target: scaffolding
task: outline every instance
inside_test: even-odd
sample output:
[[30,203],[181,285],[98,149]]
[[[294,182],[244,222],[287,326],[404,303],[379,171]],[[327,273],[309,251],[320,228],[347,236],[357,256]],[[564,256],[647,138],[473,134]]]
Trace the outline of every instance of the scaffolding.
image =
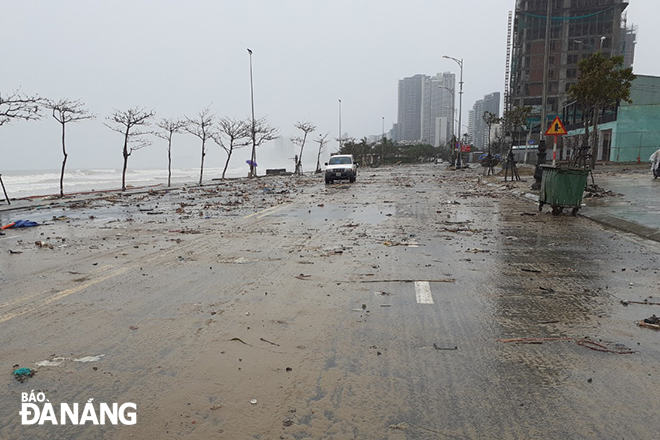
[[[607,55],[631,54],[630,44],[634,44],[634,30],[628,30],[623,12],[629,3],[623,0],[570,0],[550,0],[553,12],[550,24],[547,97],[545,113],[547,122],[560,114],[570,86],[578,80],[578,62],[595,52],[600,51]],[[536,136],[540,135],[543,100],[543,67],[545,55],[546,10],[549,0],[517,0],[512,35],[507,38],[507,72],[508,84],[506,88],[505,104],[511,108],[527,106],[533,107],[530,123]]]

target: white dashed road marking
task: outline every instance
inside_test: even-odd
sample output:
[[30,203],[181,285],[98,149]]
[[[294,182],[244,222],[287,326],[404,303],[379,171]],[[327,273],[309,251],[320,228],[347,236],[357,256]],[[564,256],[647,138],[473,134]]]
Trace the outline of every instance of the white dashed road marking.
[[417,303],[424,304],[434,304],[433,299],[431,293],[430,286],[429,282],[425,281],[415,281],[415,287]]

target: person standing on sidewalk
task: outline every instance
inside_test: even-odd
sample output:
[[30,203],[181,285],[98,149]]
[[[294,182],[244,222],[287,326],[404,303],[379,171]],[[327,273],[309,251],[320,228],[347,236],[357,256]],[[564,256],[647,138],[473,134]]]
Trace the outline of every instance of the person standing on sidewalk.
[[651,155],[649,159],[651,162],[651,169],[654,175],[655,176],[656,176],[660,173],[656,173],[656,171],[655,171],[660,163],[660,149],[658,149]]

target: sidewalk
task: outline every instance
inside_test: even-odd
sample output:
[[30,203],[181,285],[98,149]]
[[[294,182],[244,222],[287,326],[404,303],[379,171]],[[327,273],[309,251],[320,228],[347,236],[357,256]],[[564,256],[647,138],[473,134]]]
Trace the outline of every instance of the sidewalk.
[[[587,197],[583,199],[583,206],[577,214],[608,227],[637,235],[652,240],[660,242],[660,179],[654,180],[650,170],[650,164],[628,164],[598,165],[593,174],[595,184],[603,190],[611,191],[617,195],[601,197]],[[517,195],[533,201],[538,208],[538,192],[530,189],[535,179],[529,174],[531,170],[526,169],[520,173],[524,182],[507,182],[507,186]],[[504,184],[502,175],[498,175],[495,179],[490,178],[489,182],[500,185]],[[588,184],[592,183],[589,175]],[[565,212],[561,215],[570,215]],[[547,212],[547,207],[543,210]]]
[[650,171],[650,164],[644,164],[610,165],[598,166],[594,174],[595,184],[602,188],[613,192],[618,195],[599,198],[587,198],[582,202],[587,205],[580,210],[580,214],[587,218],[610,227],[618,229],[660,242],[660,205],[657,200],[660,195],[660,181],[653,178]]

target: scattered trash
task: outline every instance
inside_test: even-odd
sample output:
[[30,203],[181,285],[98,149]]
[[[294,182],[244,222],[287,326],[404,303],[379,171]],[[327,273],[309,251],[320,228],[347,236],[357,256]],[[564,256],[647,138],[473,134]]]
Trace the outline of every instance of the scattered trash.
[[388,240],[382,243],[386,246],[402,246],[413,247],[417,247],[421,246],[417,243],[413,242],[397,242]]
[[592,350],[603,352],[613,353],[618,354],[632,354],[636,352],[629,349],[622,344],[614,344],[615,349],[611,349],[602,344],[597,343],[593,341],[586,339],[580,339],[575,342],[579,345]]
[[250,403],[254,405],[255,404],[257,404],[257,399],[252,399],[251,398]]
[[389,425],[389,429],[405,430],[409,428],[409,426],[407,423],[403,422],[401,422],[401,423]]
[[80,358],[73,359],[74,362],[89,363],[98,361],[106,355],[104,354],[100,354],[102,355],[92,356],[88,356]]
[[491,251],[478,248],[469,248],[464,252],[475,253],[488,253]]
[[286,367],[286,369],[285,369],[287,372],[291,372],[292,370],[292,368],[290,367]]
[[645,301],[638,301],[622,300],[620,301],[622,305],[626,306],[630,304],[649,305],[660,305],[660,302],[654,302],[648,301],[648,299],[643,300]]
[[417,282],[440,283],[455,283],[455,279],[451,278],[446,278],[444,279],[428,279],[424,280],[414,279],[381,279],[361,280],[358,282],[362,283],[390,283],[388,282],[397,283],[413,283]]
[[655,315],[653,315],[649,318],[647,318],[639,322],[638,323],[639,326],[650,328],[657,330],[660,330],[660,319]]
[[306,275],[302,273],[296,276],[295,277],[295,278],[303,280],[309,279],[312,276],[310,275]]
[[139,327],[132,325],[130,325],[129,328],[131,330],[138,330],[139,328]]
[[23,252],[21,251],[15,251],[10,249],[8,250],[10,254],[20,254]]
[[388,296],[393,295],[389,292],[381,291],[376,291],[373,293],[377,296]]
[[35,363],[35,366],[40,368],[43,367],[56,367],[61,365],[64,361],[68,360],[67,358],[59,357],[55,357],[55,358],[48,360],[40,361]]
[[215,411],[213,410],[221,409],[223,405],[217,404],[210,407],[210,410]]
[[275,346],[279,346],[281,345],[267,340],[263,338],[260,338],[261,341],[268,343]]
[[458,348],[457,346],[451,347],[441,347],[439,346],[435,343],[433,343],[433,345],[434,349],[439,350],[458,350]]
[[283,426],[286,427],[292,426],[294,423],[294,421],[288,417],[283,420]]
[[38,226],[40,225],[36,222],[27,220],[20,220],[13,222],[3,226],[0,229],[4,230],[5,229],[15,228],[32,227]]
[[[636,352],[630,349],[621,344],[614,344],[614,349],[609,348],[605,345],[596,342],[589,339],[565,338],[558,338],[523,338],[501,339],[497,339],[498,342],[507,343],[515,342],[527,344],[537,344],[539,345],[545,342],[564,341],[568,341],[575,342],[576,344],[595,351],[617,354],[632,354]],[[658,326],[659,330],[660,326]]]
[[236,337],[233,338],[229,340],[232,341],[237,341],[242,343],[242,344],[250,346],[251,345],[245,342],[241,339]]
[[391,307],[391,304],[381,304],[380,307]]
[[43,241],[37,241],[36,240],[35,245],[41,248],[46,248],[53,249],[53,245]]
[[543,272],[541,270],[526,268],[521,268],[522,271],[527,272],[535,273],[539,273]]
[[539,289],[545,292],[551,293],[555,293],[555,290],[551,288],[541,287],[543,286],[539,287]]
[[13,371],[14,378],[15,377],[20,383],[24,382],[35,375],[35,371],[29,368],[19,368]]

